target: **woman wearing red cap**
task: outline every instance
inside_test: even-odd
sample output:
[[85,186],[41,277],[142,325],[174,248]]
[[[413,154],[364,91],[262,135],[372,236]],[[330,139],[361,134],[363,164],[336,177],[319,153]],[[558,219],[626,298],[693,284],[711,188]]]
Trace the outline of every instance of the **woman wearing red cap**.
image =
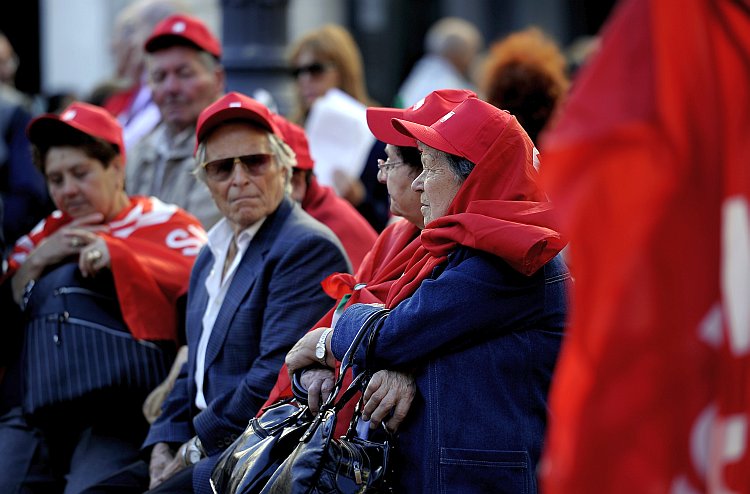
[[[420,246],[406,265],[405,273],[390,287],[385,303],[390,310],[365,361],[363,349],[355,355],[355,365],[373,371],[410,369],[415,378],[417,391],[411,407],[399,428],[394,491],[401,492],[537,492],[535,475],[546,424],[546,394],[559,349],[566,315],[565,284],[569,274],[558,254],[564,244],[556,230],[552,209],[536,182],[530,138],[511,115],[477,99],[469,98],[429,127],[394,118],[393,128],[419,142],[424,170],[411,186],[419,194],[425,223]],[[380,308],[358,303],[348,308],[325,338],[327,366],[342,357],[367,317]],[[285,359],[291,373],[315,362],[315,347],[326,329],[320,328],[303,337]],[[376,423],[388,417],[390,403],[372,400],[364,406],[364,414]]]
[[[10,257],[10,268],[3,281],[11,280],[13,298],[23,312],[24,349],[18,364],[23,380],[23,393],[16,406],[0,419],[0,438],[11,427],[20,446],[0,459],[0,485],[44,486],[45,491],[65,485],[65,492],[77,492],[135,460],[148,427],[140,411],[143,397],[166,376],[178,337],[179,318],[178,301],[186,292],[191,266],[206,237],[199,222],[184,211],[153,198],[127,196],[124,187],[124,149],[120,124],[103,109],[85,103],[72,103],[60,116],[48,114],[33,120],[27,131],[57,210],[18,241]],[[28,434],[21,442],[19,430]]]

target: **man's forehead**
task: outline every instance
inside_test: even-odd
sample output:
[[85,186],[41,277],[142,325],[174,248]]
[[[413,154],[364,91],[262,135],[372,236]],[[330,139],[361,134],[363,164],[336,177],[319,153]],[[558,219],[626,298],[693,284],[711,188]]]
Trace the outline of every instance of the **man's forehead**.
[[246,150],[262,153],[271,153],[271,145],[268,131],[251,122],[238,120],[224,123],[213,130],[205,139],[206,151],[210,154],[212,150]]

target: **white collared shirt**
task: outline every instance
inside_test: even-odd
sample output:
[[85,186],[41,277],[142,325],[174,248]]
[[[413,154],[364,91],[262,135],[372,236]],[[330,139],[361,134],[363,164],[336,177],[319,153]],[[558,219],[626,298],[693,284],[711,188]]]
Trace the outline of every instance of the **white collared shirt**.
[[237,237],[237,252],[223,279],[222,273],[229,246],[233,240],[234,234],[230,223],[223,217],[216,225],[209,230],[207,244],[214,258],[213,266],[204,284],[208,294],[208,303],[202,321],[201,337],[198,343],[196,359],[195,379],[197,390],[195,401],[196,406],[201,410],[205,409],[207,405],[203,391],[207,347],[216,320],[240,261],[244,255],[252,239],[264,222],[265,217],[239,233]]

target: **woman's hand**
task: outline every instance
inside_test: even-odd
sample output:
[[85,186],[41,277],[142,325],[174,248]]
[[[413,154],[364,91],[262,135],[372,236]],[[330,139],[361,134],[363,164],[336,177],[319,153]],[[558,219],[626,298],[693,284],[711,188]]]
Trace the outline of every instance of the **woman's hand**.
[[153,489],[176,474],[187,466],[183,460],[184,454],[184,450],[187,446],[187,442],[180,446],[180,448],[173,454],[167,443],[157,443],[152,450],[151,458],[149,466],[149,472],[150,478],[149,489]]
[[37,280],[47,267],[58,263],[70,256],[79,254],[90,244],[100,239],[96,232],[106,230],[106,226],[102,225],[103,217],[102,213],[95,213],[75,219],[39,243],[29,254],[27,258],[13,277],[12,281],[13,299],[20,304],[26,284],[31,280]]
[[94,235],[95,239],[87,244],[85,248],[81,249],[79,256],[79,268],[84,277],[93,277],[102,269],[111,267],[111,257],[106,243],[102,237]]
[[33,265],[43,268],[55,264],[72,255],[79,254],[87,245],[99,239],[95,232],[106,229],[101,223],[103,219],[103,215],[99,213],[93,213],[72,221],[42,241],[29,255],[28,261],[33,261]]
[[350,177],[349,175],[339,169],[335,169],[333,175],[333,180],[334,186],[340,197],[344,198],[354,206],[357,207],[363,202],[366,196],[366,191],[362,182],[357,178]]
[[[297,370],[314,365],[320,365],[321,363],[315,356],[316,346],[323,332],[327,328],[318,328],[309,332],[299,340],[287,354],[285,360],[288,369],[290,380]],[[335,368],[335,359],[332,355],[330,349],[330,341],[331,333],[329,333],[326,343],[326,365],[331,368]]]
[[392,416],[385,423],[386,427],[393,432],[397,429],[407,415],[415,395],[416,389],[415,381],[411,375],[395,371],[381,370],[373,375],[364,393],[364,399],[365,403],[362,416],[364,420],[370,420],[370,428],[377,428],[392,411]]
[[331,394],[334,388],[335,380],[335,375],[333,370],[329,369],[316,368],[307,370],[303,372],[299,383],[308,391],[308,405],[310,410],[313,414],[317,414],[321,406]]

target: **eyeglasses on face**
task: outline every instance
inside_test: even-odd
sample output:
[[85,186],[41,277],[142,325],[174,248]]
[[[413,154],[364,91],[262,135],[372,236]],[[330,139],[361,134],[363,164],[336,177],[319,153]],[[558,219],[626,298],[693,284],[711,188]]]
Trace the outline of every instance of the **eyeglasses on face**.
[[291,72],[292,76],[296,79],[305,74],[308,74],[312,77],[318,77],[333,66],[332,65],[319,62],[314,62],[314,63],[304,66],[297,67],[293,68]]
[[377,165],[379,170],[386,174],[390,172],[394,168],[402,165],[405,163],[402,161],[390,161],[379,159]]
[[239,162],[243,167],[245,172],[253,176],[260,176],[265,174],[268,170],[272,161],[273,154],[250,154],[246,155],[219,159],[204,163],[202,166],[205,171],[207,178],[220,182],[229,179],[233,172],[235,163]]

